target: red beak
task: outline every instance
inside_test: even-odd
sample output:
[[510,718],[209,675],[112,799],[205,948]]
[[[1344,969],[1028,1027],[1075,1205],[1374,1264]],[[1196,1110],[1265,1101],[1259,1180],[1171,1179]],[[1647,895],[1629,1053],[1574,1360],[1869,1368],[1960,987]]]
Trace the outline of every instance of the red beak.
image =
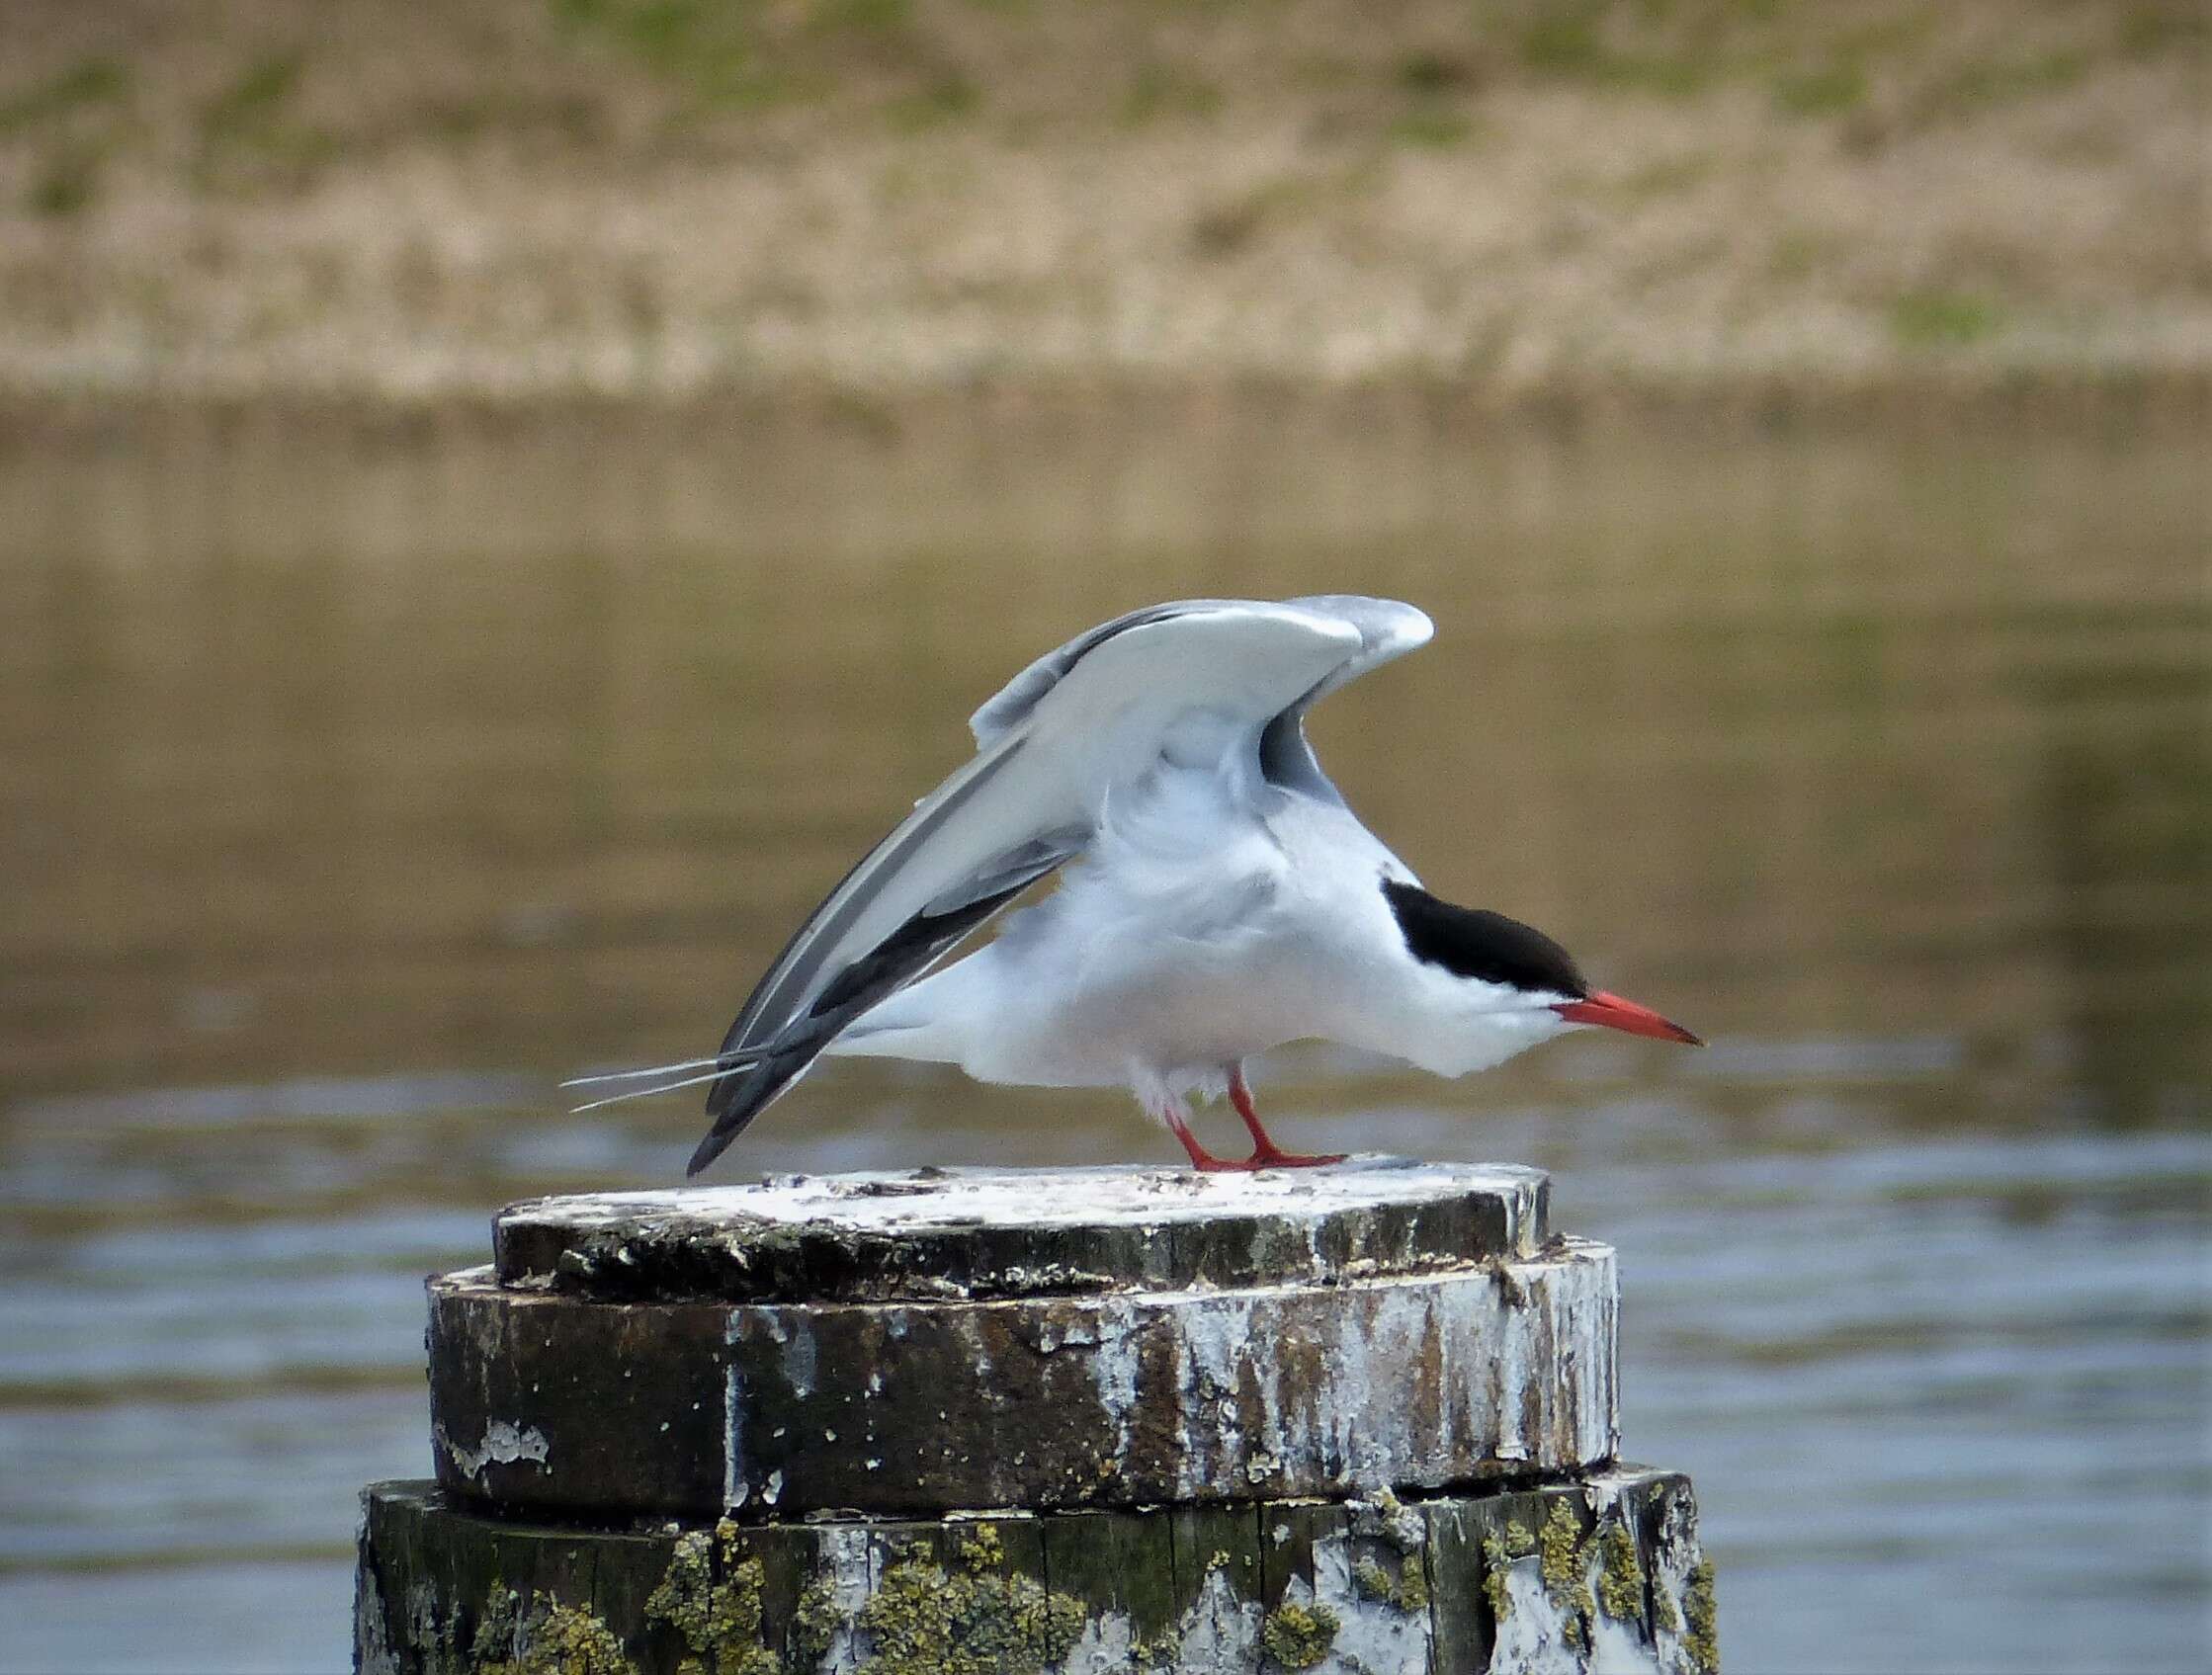
[[1558,1004],[1553,1009],[1570,1022],[1603,1026],[1628,1033],[1698,1046],[1704,1045],[1699,1037],[1648,1008],[1608,992],[1598,991],[1581,1000]]

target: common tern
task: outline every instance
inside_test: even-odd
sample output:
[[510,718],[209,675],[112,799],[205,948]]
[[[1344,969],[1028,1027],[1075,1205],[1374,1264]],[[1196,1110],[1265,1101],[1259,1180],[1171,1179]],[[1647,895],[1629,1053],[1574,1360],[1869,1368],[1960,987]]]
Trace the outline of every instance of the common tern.
[[[1356,818],[1309,747],[1302,717],[1315,701],[1431,638],[1431,620],[1409,604],[1332,594],[1285,601],[1189,600],[1135,611],[1088,630],[1031,664],[970,718],[978,750],[859,862],[799,929],[756,986],[714,1056],[578,1081],[647,1083],[578,1109],[708,1082],[710,1129],[688,1163],[696,1176],[824,1054],[951,1062],[981,1082],[1051,1087],[1127,1085],[1203,1171],[1320,1165],[1342,1157],[1284,1152],[1260,1125],[1241,1066],[1252,1053],[1314,1038],[1394,1056],[1445,1077],[1484,1069],[1569,1030],[1593,1026],[1695,1045],[1698,1038],[1646,1007],[1592,987],[1558,942],[1501,914],[1441,901]],[[1211,1155],[1190,1131],[1187,1098],[1228,1092],[1254,1144],[1241,1161]],[[949,966],[939,963],[1031,886],[1066,867],[1057,890],[1008,916],[994,941]]]

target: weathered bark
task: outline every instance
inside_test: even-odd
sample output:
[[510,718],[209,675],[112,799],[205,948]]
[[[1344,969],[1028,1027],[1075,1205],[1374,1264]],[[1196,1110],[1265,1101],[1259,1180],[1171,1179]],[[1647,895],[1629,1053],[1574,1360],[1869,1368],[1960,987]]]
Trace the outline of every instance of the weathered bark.
[[356,1665],[371,1675],[486,1675],[495,1670],[638,1675],[693,1666],[706,1675],[950,1674],[1079,1675],[1167,1670],[1218,1675],[1308,1669],[1338,1675],[1586,1675],[1593,1671],[1706,1675],[1713,1669],[1709,1575],[1698,1549],[1690,1485],[1677,1475],[1622,1466],[1560,1484],[1401,1501],[1386,1491],[1336,1503],[1256,1501],[1229,1507],[970,1516],[940,1521],[841,1521],[685,1527],[623,1535],[514,1522],[461,1508],[428,1483],[380,1484],[366,1493]]

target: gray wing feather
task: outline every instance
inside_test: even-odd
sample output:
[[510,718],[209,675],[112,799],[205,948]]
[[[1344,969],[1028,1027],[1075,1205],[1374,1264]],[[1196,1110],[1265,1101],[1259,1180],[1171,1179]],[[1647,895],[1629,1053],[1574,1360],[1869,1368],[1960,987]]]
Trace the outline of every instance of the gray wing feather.
[[968,725],[979,748],[986,747],[1030,716],[1041,702],[1083,657],[1107,640],[1131,629],[1207,610],[1234,607],[1245,602],[1218,600],[1190,600],[1146,607],[1095,627],[1036,660],[972,714]]
[[1336,617],[1359,629],[1362,651],[1346,660],[1300,699],[1272,718],[1261,732],[1258,749],[1262,774],[1271,784],[1339,805],[1344,802],[1340,792],[1321,768],[1305,733],[1304,714],[1314,703],[1374,668],[1425,643],[1434,631],[1430,620],[1416,608],[1394,601],[1351,595],[1305,596],[1286,603]]

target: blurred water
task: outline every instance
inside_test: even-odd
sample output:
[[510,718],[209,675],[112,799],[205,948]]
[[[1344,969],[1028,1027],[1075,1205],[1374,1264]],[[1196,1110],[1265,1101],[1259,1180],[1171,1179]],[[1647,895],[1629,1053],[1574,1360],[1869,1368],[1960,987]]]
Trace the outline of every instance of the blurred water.
[[[569,1118],[551,1084],[584,1066],[705,1051],[794,918],[964,750],[961,716],[1038,649],[1120,608],[1159,596],[1354,589],[1412,597],[1439,620],[1434,647],[1329,702],[1316,740],[1355,803],[1435,887],[1552,929],[1601,979],[1712,1035],[1705,1054],[1577,1037],[1487,1078],[1447,1085],[1318,1049],[1282,1053],[1261,1078],[1285,1141],[1533,1162],[1557,1171],[1557,1219],[1622,1249],[1628,1452],[1696,1474],[1734,1670],[2188,1670],[2212,1664],[2207,1227],[2212,1227],[2212,698],[2203,472],[2190,437],[1486,436],[1400,402],[1349,420],[1229,406],[1168,414],[1009,409],[952,422],[604,422],[400,435],[201,430],[0,453],[0,1669],[330,1669],[346,1661],[354,1491],[368,1478],[427,1472],[419,1276],[482,1256],[490,1211],[519,1195],[676,1179],[700,1119],[688,1100]],[[1175,1156],[1118,1097],[978,1089],[934,1070],[828,1065],[744,1138],[723,1171]]]

